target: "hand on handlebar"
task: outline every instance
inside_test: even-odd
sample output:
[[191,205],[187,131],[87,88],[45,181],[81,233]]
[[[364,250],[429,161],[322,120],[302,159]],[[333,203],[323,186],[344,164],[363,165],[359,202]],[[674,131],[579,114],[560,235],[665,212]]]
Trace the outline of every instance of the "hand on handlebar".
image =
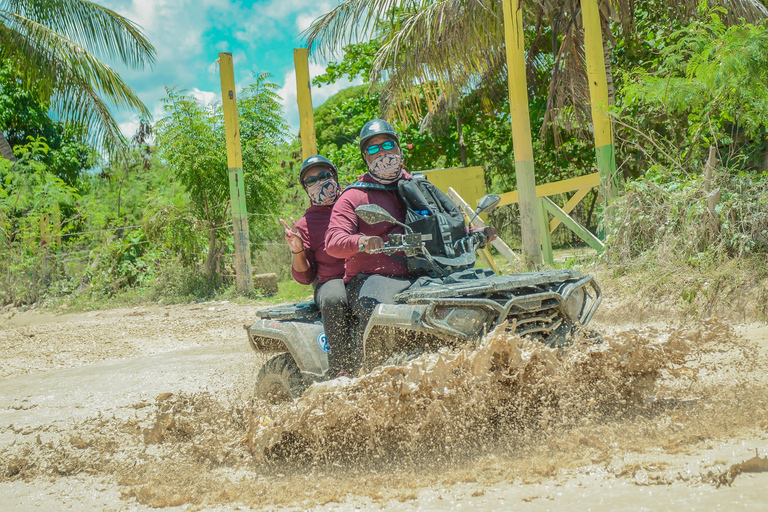
[[493,241],[493,240],[497,238],[497,232],[496,228],[491,226],[486,226],[483,230],[486,236],[489,243]]
[[379,250],[384,248],[384,242],[381,237],[375,236],[363,236],[358,239],[358,246],[359,252],[364,253],[370,253],[374,250]]

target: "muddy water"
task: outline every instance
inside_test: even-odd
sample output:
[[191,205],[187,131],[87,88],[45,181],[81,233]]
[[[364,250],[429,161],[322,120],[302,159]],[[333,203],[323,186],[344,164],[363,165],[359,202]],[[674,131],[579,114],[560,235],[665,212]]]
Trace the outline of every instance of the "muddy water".
[[[464,510],[474,508],[493,510],[632,510],[661,508],[762,510],[768,499],[768,473],[729,474],[732,465],[768,452],[768,328],[756,325],[736,329],[714,322],[687,328],[633,329],[603,326],[610,334],[603,346],[580,346],[563,356],[505,334],[492,337],[476,347],[424,357],[399,368],[380,369],[367,376],[317,388],[295,404],[272,406],[249,398],[257,367],[265,360],[250,351],[241,330],[221,329],[223,317],[242,317],[252,313],[230,304],[192,309],[181,308],[115,311],[103,317],[71,316],[62,321],[72,335],[64,342],[48,338],[54,324],[29,321],[0,327],[3,378],[0,386],[0,510],[144,510],[151,508],[223,510],[275,508]],[[96,358],[102,347],[88,342],[95,337],[124,347],[118,356]],[[30,333],[47,352],[37,355],[24,341]],[[76,348],[81,357],[70,357],[62,369],[56,362]],[[22,371],[19,359],[34,362],[35,371]],[[170,318],[175,322],[172,332],[158,325]]]

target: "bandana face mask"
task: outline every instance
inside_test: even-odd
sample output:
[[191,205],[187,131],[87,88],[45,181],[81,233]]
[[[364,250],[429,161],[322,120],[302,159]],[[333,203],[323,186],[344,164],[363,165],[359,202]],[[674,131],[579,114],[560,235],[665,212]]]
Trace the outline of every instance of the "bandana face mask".
[[395,182],[401,177],[403,160],[401,155],[397,154],[384,154],[379,156],[372,162],[368,166],[369,172],[374,179],[383,184],[390,184]]
[[317,182],[307,188],[307,193],[310,199],[311,205],[321,205],[328,206],[334,204],[339,194],[339,188],[338,183],[335,178],[330,178],[325,180]]

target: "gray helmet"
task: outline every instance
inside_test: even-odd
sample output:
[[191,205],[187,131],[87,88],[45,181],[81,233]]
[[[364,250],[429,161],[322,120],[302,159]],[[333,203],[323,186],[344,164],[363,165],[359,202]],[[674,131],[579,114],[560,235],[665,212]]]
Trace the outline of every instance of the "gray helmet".
[[385,120],[379,119],[373,119],[365,124],[361,130],[359,135],[360,139],[359,146],[361,152],[364,150],[366,141],[375,136],[380,135],[390,135],[399,144],[399,138],[393,126]]
[[318,166],[322,166],[329,167],[332,171],[335,177],[338,179],[338,174],[336,166],[328,159],[326,157],[319,155],[313,155],[306,159],[302,164],[300,172],[300,182],[303,186],[304,177],[307,172],[311,169]]

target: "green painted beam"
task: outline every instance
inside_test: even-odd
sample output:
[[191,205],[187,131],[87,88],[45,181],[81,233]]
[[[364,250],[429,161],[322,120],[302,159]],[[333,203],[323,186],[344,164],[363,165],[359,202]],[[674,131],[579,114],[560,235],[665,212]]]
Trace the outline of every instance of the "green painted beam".
[[580,238],[584,241],[591,247],[598,251],[598,253],[602,253],[605,248],[603,242],[567,214],[558,206],[547,197],[540,198],[541,203],[546,210],[570,229]]
[[548,219],[544,205],[544,199],[548,198],[540,198],[537,202],[538,217],[540,230],[542,253],[544,262],[550,265],[554,265],[554,259],[549,228],[549,224]]

